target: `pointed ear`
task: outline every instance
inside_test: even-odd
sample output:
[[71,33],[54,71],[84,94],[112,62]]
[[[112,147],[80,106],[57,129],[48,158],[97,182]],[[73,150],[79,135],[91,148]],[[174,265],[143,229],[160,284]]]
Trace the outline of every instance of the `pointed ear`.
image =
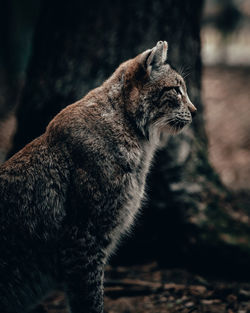
[[165,63],[167,59],[167,55],[168,45],[166,41],[159,41],[155,47],[149,50],[145,51],[142,55],[144,63],[144,66],[146,70],[148,73],[149,75],[152,71],[153,70],[159,68],[161,65]]
[[153,50],[154,49],[149,49],[145,51],[140,55],[140,61],[139,61],[143,67],[145,71],[147,71],[148,65],[148,59],[150,56]]

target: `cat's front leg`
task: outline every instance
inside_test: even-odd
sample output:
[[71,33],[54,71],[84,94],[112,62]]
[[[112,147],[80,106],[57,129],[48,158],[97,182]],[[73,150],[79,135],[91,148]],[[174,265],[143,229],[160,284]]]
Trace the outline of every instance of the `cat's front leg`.
[[70,310],[73,313],[103,313],[103,270],[98,268],[90,270],[87,275],[82,275],[79,271],[74,276],[74,278],[70,277],[66,283],[66,291],[68,299]]
[[64,274],[63,272],[64,277],[65,289],[67,296],[70,309],[72,313],[103,313],[103,288],[104,266],[104,257],[102,253],[93,247],[92,250],[89,246],[86,250],[86,246],[79,247],[79,242],[71,247],[67,247],[63,253],[62,263]]

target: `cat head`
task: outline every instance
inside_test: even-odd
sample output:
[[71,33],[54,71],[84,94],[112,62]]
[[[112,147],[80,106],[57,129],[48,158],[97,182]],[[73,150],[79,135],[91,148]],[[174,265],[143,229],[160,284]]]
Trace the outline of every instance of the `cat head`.
[[128,112],[141,130],[146,136],[150,136],[150,132],[167,132],[174,134],[179,132],[192,121],[192,116],[197,110],[188,97],[186,85],[182,76],[175,71],[167,61],[167,55],[168,45],[166,41],[159,41],[155,47],[142,53],[135,58],[124,63],[125,67],[124,81],[126,100],[126,107]]

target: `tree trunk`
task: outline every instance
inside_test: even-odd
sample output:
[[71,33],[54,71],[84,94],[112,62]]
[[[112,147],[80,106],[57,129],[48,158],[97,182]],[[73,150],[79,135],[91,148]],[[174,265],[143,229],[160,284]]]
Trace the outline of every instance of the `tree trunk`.
[[19,97],[25,80],[25,72],[28,61],[29,60],[31,41],[37,14],[39,10],[39,0],[25,0],[23,1],[13,0],[1,2],[0,19],[0,164],[4,161],[12,145],[12,141],[16,130],[16,108],[19,101]]
[[[15,152],[35,137],[41,134],[50,120],[60,109],[82,97],[86,92],[102,83],[122,61],[132,57],[144,50],[154,46],[158,40],[167,40],[169,44],[169,59],[175,67],[187,67],[190,74],[186,79],[191,100],[198,107],[198,113],[191,127],[180,135],[172,138],[158,154],[148,181],[149,198],[131,240],[127,240],[114,260],[118,262],[136,262],[153,258],[166,265],[180,265],[184,263],[193,266],[205,267],[214,262],[220,270],[225,269],[225,261],[233,252],[236,264],[246,265],[245,260],[249,261],[248,224],[237,219],[235,212],[229,200],[229,194],[208,162],[207,139],[204,127],[201,93],[200,22],[203,0],[195,1],[192,6],[188,0],[164,0],[90,1],[86,2],[78,0],[66,1],[44,1],[35,37],[33,53],[29,66],[26,85],[23,91],[18,113],[18,130],[15,140]],[[242,259],[237,259],[237,254],[241,255]]]

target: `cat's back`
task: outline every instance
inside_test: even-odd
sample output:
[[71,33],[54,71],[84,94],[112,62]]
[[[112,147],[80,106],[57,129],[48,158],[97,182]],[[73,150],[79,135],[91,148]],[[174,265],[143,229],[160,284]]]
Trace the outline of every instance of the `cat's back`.
[[[61,209],[66,193],[66,180],[67,170],[63,161],[59,167],[58,163],[60,158],[60,154],[52,151],[48,147],[44,134],[26,146],[7,161],[0,167],[0,220],[5,223],[14,227],[20,228],[27,228],[31,231],[38,227],[42,226],[45,222],[49,223],[51,216],[56,217]],[[46,215],[47,221],[45,220]]]
[[39,137],[26,146],[3,164],[0,167],[0,187],[1,199],[8,198],[10,190],[11,188],[13,193],[13,197],[16,193],[21,193],[23,190],[23,188],[27,188],[27,185],[32,185],[35,179],[36,175],[40,173],[39,166],[40,161],[43,159],[44,150],[43,138]]

